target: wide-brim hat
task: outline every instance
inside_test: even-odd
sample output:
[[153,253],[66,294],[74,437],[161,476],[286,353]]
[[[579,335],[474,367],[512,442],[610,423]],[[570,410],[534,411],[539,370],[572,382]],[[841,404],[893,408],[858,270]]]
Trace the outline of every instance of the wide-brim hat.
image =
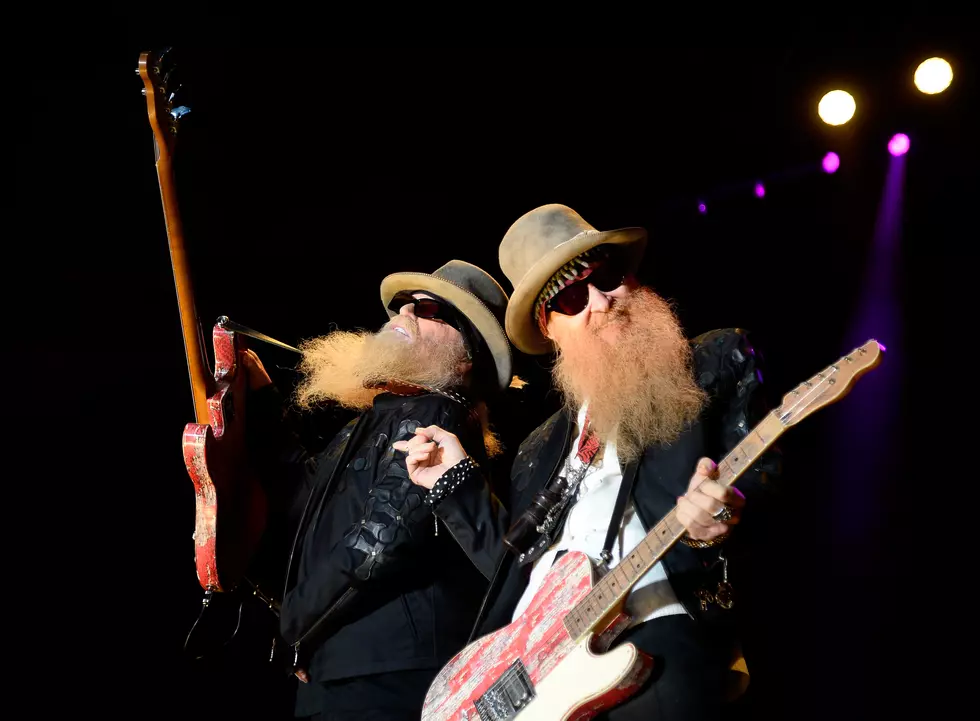
[[630,272],[635,272],[642,259],[648,237],[645,228],[629,227],[605,231],[597,230],[570,207],[559,204],[547,204],[529,211],[511,225],[499,246],[499,261],[501,269],[514,288],[505,314],[505,327],[507,335],[516,348],[528,354],[539,355],[551,352],[554,348],[553,342],[543,335],[533,314],[535,302],[548,281],[567,263],[589,249],[606,244],[621,245]]
[[382,302],[390,318],[397,314],[388,308],[390,301],[399,292],[426,292],[439,297],[452,305],[466,317],[485,342],[495,364],[496,376],[500,389],[508,387],[512,380],[512,352],[504,328],[505,311],[508,304],[508,296],[498,282],[481,268],[461,260],[451,260],[431,274],[416,272],[400,272],[389,275],[382,280],[380,290]]

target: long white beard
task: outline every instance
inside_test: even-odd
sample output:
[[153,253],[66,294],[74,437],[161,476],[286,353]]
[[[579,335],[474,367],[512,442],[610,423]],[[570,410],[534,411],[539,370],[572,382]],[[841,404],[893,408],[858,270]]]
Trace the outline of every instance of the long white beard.
[[466,359],[466,351],[461,336],[452,342],[436,342],[419,334],[417,322],[403,315],[398,322],[408,327],[412,337],[411,342],[390,329],[389,322],[378,333],[339,331],[307,341],[299,347],[303,354],[299,369],[304,376],[296,391],[296,402],[301,407],[308,408],[324,401],[335,401],[346,407],[359,409],[370,407],[375,396],[383,390],[382,386],[387,382],[400,381],[437,389],[445,389],[462,383],[461,364]]

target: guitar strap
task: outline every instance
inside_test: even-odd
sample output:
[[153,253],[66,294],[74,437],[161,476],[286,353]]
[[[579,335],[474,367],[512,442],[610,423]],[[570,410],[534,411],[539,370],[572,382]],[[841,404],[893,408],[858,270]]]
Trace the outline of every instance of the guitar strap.
[[621,483],[610,521],[604,545],[600,555],[602,561],[607,567],[612,558],[611,551],[621,525],[622,520],[638,470],[639,460],[634,460],[628,464],[624,471]]
[[[617,497],[611,517],[604,544],[599,556],[607,569],[612,558],[611,551],[622,522],[626,506],[629,500],[639,465],[639,460],[635,460],[628,464],[623,474]],[[591,424],[587,412],[585,422],[585,427],[579,442],[578,456],[581,461],[590,465],[599,447],[598,437],[592,431]]]

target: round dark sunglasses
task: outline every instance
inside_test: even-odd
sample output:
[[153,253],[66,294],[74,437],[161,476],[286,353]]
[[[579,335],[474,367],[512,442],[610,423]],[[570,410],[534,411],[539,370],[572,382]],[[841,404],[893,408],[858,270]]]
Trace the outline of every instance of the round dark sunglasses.
[[570,316],[576,315],[584,310],[588,306],[589,300],[589,284],[594,285],[600,292],[610,292],[623,285],[627,276],[626,266],[620,259],[611,259],[596,268],[585,278],[580,279],[562,289],[544,305],[546,310],[558,312]]
[[404,305],[414,305],[414,315],[419,318],[436,319],[443,321],[462,332],[458,314],[455,308],[441,301],[429,298],[416,298],[409,292],[402,291],[396,294],[388,304],[388,309],[398,314]]

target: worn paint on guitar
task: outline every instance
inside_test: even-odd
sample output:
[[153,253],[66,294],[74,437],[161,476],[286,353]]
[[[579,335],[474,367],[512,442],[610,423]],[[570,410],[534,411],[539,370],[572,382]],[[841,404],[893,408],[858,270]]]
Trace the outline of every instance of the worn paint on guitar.
[[[570,654],[581,647],[569,635],[563,623],[564,614],[579,602],[591,589],[594,581],[594,571],[590,560],[583,553],[571,552],[561,557],[550,570],[526,611],[513,623],[472,643],[446,665],[430,686],[422,712],[422,721],[451,721],[480,719],[474,704],[517,658],[521,658],[533,685],[537,686]],[[624,688],[613,690],[618,698],[633,692],[638,683],[628,679]],[[583,707],[575,718],[587,718],[595,712]]]
[[[239,582],[258,543],[265,524],[266,502],[254,473],[249,466],[244,441],[244,374],[236,374],[237,343],[235,333],[216,325],[212,335],[215,354],[215,384],[217,389],[208,399],[209,424],[190,423],[185,426],[182,439],[183,459],[195,490],[196,523],[194,536],[196,573],[201,587],[215,591],[227,591]],[[218,542],[219,525],[222,539]]]

